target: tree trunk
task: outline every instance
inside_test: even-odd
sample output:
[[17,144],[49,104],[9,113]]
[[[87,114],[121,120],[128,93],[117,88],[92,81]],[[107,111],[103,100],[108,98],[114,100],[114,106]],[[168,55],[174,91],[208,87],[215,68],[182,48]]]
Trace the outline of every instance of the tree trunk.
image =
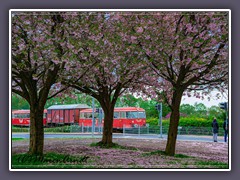
[[176,142],[178,130],[178,127],[180,115],[179,110],[182,96],[182,92],[176,92],[178,91],[174,92],[172,103],[172,112],[170,118],[170,124],[168,134],[167,144],[166,147],[165,152],[167,155],[174,156],[175,152]]
[[31,106],[30,111],[30,138],[29,151],[28,153],[32,155],[43,155],[44,138],[43,121],[43,117],[44,109],[40,109]]
[[112,140],[113,124],[113,120],[114,108],[113,108],[110,106],[111,107],[103,108],[104,112],[104,124],[102,140],[101,140],[100,144],[104,146],[111,147],[113,144]]

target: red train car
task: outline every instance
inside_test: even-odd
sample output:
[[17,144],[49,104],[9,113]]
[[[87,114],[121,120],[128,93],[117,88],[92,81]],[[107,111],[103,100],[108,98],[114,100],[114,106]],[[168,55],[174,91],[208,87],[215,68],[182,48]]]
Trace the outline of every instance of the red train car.
[[[118,107],[114,109],[114,114],[113,129],[122,129],[123,127],[128,128],[141,126],[145,126],[146,124],[146,116],[145,111],[143,108],[133,107]],[[92,126],[92,109],[85,109],[80,112],[79,126]],[[95,118],[95,126],[102,126],[104,122],[104,116],[102,122],[99,121],[99,113],[95,112],[94,114]]]
[[76,123],[78,123],[80,114],[80,110],[81,111],[90,107],[84,104],[70,104],[68,105],[56,105],[50,106],[47,110],[47,125],[49,126],[64,125],[68,125]]
[[[26,126],[26,127],[30,125],[30,110],[16,110],[12,111],[12,125],[17,126]],[[44,110],[43,119],[43,125],[46,126],[46,120],[47,110]]]

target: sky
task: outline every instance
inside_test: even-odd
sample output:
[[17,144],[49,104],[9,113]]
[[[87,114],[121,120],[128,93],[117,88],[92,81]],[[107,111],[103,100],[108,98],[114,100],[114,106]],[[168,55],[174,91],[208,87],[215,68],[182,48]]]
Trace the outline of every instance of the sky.
[[227,102],[227,100],[228,102],[227,97],[222,97],[219,99],[214,98],[214,94],[215,96],[218,92],[217,91],[213,91],[211,94],[212,97],[210,101],[209,102],[207,98],[206,98],[203,100],[193,97],[189,97],[185,96],[182,97],[182,101],[181,104],[188,104],[193,105],[197,102],[198,103],[202,103],[207,107],[215,106],[219,106],[219,103],[223,102]]

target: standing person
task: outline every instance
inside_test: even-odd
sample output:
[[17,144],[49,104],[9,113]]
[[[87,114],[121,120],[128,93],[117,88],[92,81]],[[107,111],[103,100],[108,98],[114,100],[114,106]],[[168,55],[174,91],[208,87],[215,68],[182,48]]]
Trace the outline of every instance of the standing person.
[[219,128],[218,123],[215,117],[212,123],[213,137],[214,142],[217,142],[217,138],[218,130]]
[[223,124],[224,134],[224,142],[227,142],[228,130],[228,119],[226,119]]

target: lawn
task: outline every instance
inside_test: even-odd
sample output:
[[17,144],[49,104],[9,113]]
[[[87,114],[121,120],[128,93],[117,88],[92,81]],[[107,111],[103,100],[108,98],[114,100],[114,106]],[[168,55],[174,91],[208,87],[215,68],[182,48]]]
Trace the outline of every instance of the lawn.
[[16,141],[25,140],[27,139],[21,138],[12,138],[12,141]]

